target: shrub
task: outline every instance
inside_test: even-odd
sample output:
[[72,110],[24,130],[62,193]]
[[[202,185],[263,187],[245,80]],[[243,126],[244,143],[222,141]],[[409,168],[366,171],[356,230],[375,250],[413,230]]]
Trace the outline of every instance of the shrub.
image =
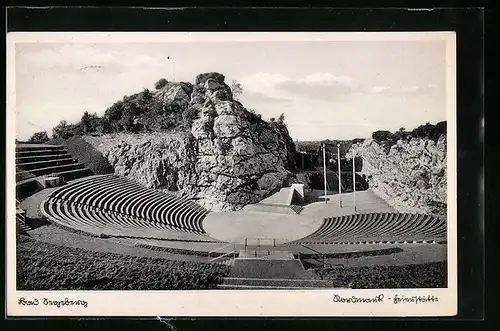
[[248,109],[246,113],[248,121],[252,124],[262,123],[263,122],[261,114],[255,113],[257,112],[253,109]]
[[100,134],[103,134],[110,133],[113,131],[111,123],[105,118],[101,118],[98,125],[97,124],[96,132]]
[[85,111],[80,121],[80,122],[82,129],[82,133],[85,134],[97,132],[99,127],[101,124],[101,120],[97,115],[96,113],[90,115],[88,111]]
[[434,125],[427,123],[416,128],[410,133],[412,137],[421,138],[421,139],[428,138],[437,141],[441,135],[446,135],[446,121],[443,121],[438,123]]
[[277,123],[285,125],[284,124],[284,120],[285,120],[283,112],[278,118]]
[[186,129],[190,129],[194,120],[196,120],[199,116],[199,110],[191,107],[188,107],[182,114],[182,127]]
[[58,125],[53,128],[53,133],[52,138],[59,138],[66,139],[74,135],[72,126],[67,124],[65,120],[61,120]]
[[28,142],[32,142],[39,143],[47,142],[49,139],[49,138],[46,131],[41,131],[33,134],[28,140]]
[[392,137],[392,133],[389,131],[383,130],[379,130],[381,131],[377,131],[373,132],[372,137],[377,143],[380,143],[386,141],[390,138]]
[[160,89],[167,85],[168,83],[168,81],[164,78],[162,78],[156,82],[154,86],[156,87],[154,88],[158,90]]

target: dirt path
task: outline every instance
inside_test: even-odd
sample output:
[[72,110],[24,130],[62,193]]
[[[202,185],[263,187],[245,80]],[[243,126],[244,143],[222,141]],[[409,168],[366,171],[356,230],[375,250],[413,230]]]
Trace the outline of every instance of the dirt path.
[[192,255],[188,255],[174,254],[167,252],[148,249],[134,246],[136,241],[128,239],[122,239],[112,238],[104,239],[82,235],[70,232],[52,225],[47,225],[31,231],[29,233],[32,238],[40,241],[62,246],[77,248],[106,253],[113,253],[141,257],[147,257],[162,258],[172,260],[197,261],[206,262],[208,258]]

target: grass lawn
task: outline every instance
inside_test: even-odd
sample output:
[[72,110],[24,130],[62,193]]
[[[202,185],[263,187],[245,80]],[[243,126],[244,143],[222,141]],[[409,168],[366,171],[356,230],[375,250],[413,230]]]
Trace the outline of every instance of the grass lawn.
[[207,289],[215,288],[229,272],[229,267],[224,265],[199,262],[169,260],[160,258],[129,256],[120,254],[100,252],[71,247],[61,246],[39,241],[20,234],[17,238],[17,290],[184,290]]
[[416,264],[400,266],[369,266],[345,268],[332,267],[316,268],[314,270],[317,275],[331,283],[335,287],[346,287],[356,289],[400,288],[442,288],[447,286],[447,261],[436,262],[423,264]]

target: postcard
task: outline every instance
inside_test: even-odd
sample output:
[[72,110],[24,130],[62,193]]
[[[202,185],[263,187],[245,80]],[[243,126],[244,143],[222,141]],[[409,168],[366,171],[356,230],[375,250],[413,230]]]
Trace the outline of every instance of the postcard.
[[452,316],[457,314],[456,95],[456,37],[453,31],[435,32],[258,32],[175,32],[142,33],[66,32],[8,33],[7,38],[7,195],[6,244],[7,316],[271,316],[286,317],[327,316]]

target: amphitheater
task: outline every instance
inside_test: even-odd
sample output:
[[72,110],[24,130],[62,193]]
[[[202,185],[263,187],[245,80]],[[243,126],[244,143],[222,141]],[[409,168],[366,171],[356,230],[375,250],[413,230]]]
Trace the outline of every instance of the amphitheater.
[[68,237],[92,237],[110,245],[131,247],[139,252],[165,253],[165,258],[185,259],[199,263],[222,264],[230,267],[229,273],[216,288],[221,289],[292,289],[329,287],[329,283],[312,275],[308,269],[315,266],[343,268],[349,266],[419,264],[446,260],[447,221],[435,215],[399,213],[369,190],[356,192],[356,209],[353,205],[354,194],[330,195],[324,200],[306,204],[300,203],[300,190],[289,187],[258,203],[249,205],[237,212],[210,212],[193,201],[165,192],[149,189],[130,180],[113,174],[95,175],[71,156],[63,146],[39,144],[17,144],[16,149],[16,184],[17,204],[16,223],[18,232],[47,242],[46,227],[41,224],[49,224],[58,234],[52,241],[60,240],[60,244]]

